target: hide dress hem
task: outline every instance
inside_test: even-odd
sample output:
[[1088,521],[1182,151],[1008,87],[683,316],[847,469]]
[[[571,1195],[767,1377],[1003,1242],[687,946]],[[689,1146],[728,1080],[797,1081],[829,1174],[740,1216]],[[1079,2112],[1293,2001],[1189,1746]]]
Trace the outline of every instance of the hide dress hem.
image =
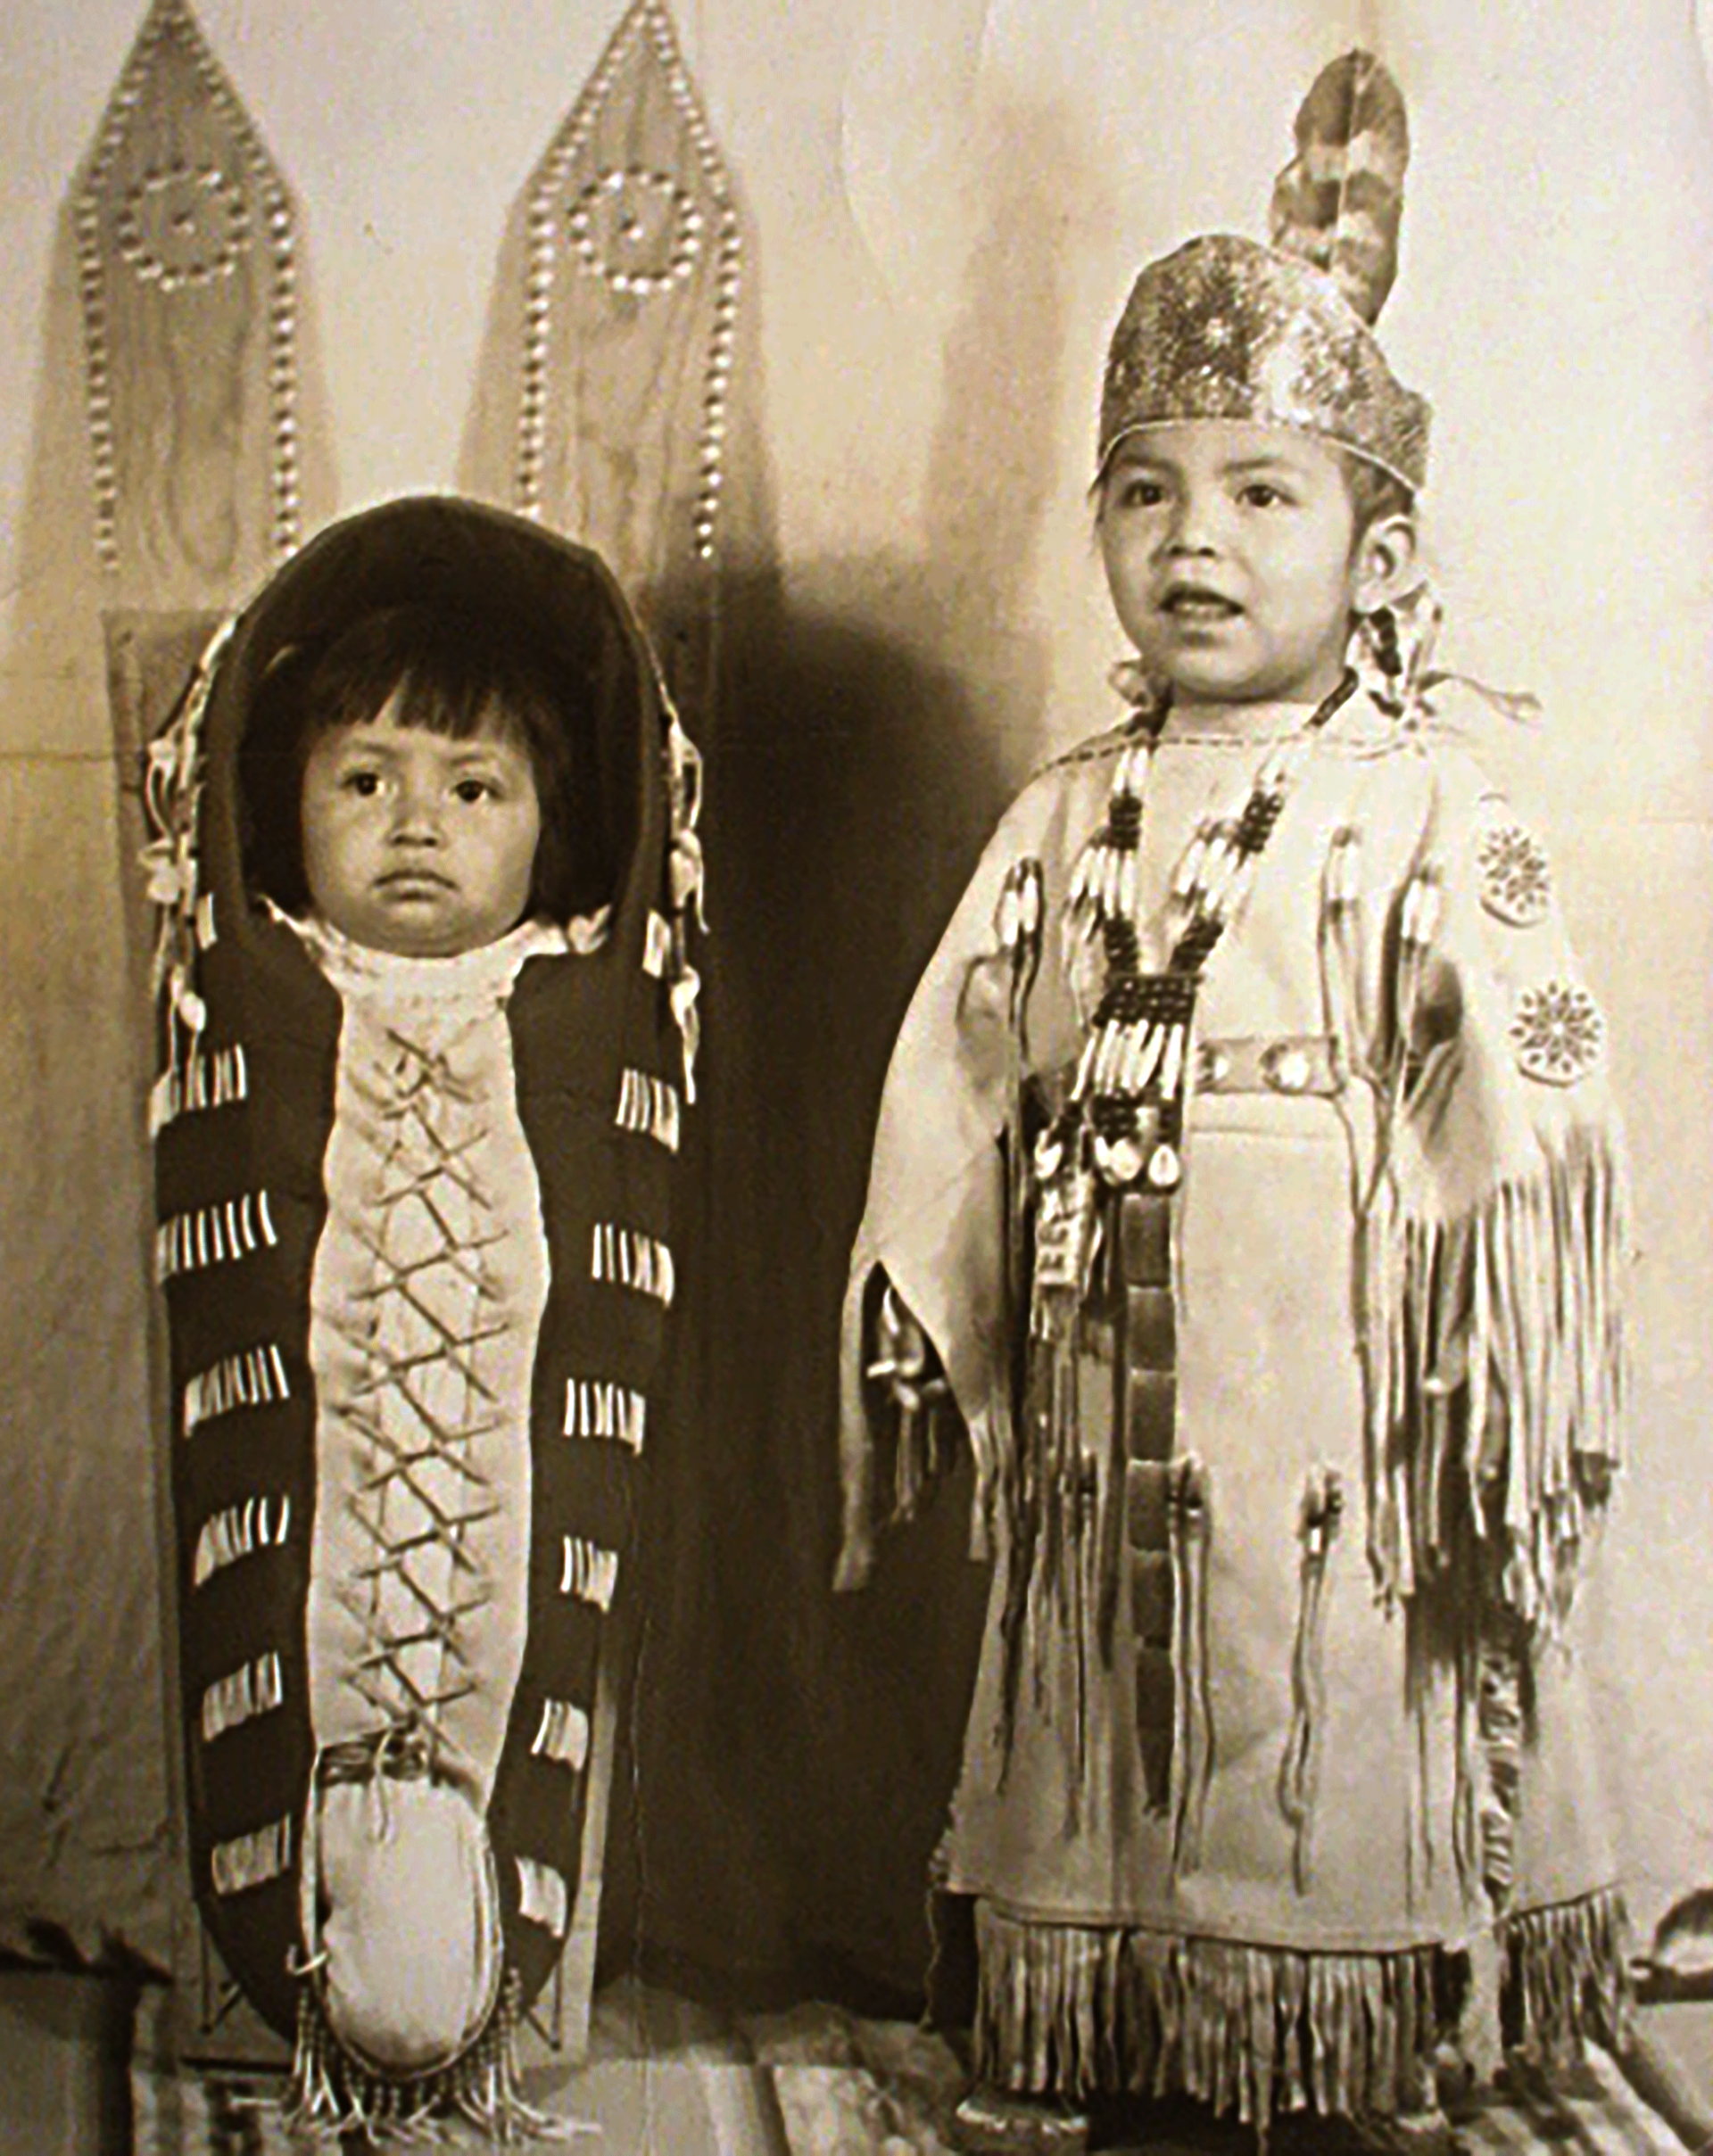
[[[973,1912],[980,1966],[974,2026],[975,2068],[982,2081],[1014,2094],[1189,2096],[1250,2124],[1302,2109],[1350,2116],[1412,2111],[1432,2100],[1435,2057],[1453,2019],[1462,1950],[1450,1942],[1361,1953],[1313,1952],[1129,1926],[1081,1925],[1027,1918],[981,1899]],[[1608,1887],[1566,1904],[1517,1913],[1497,1924],[1502,2023],[1524,2050],[1560,2061],[1589,2039],[1615,2050],[1622,2041],[1629,2003],[1622,1894]]]

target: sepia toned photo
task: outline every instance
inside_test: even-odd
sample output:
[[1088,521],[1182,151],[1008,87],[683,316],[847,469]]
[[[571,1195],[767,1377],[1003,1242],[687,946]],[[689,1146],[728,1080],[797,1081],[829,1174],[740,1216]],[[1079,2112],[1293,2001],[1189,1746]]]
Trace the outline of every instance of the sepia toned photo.
[[19,0],[0,26],[1,265],[14,329],[0,355],[4,970],[0,1863],[0,2147],[97,2155],[575,2145],[669,2156],[1130,2152],[1659,2152],[1713,2146],[1713,1619],[1707,1542],[1713,820],[1713,27],[1679,5],[813,0],[288,9],[221,0]]

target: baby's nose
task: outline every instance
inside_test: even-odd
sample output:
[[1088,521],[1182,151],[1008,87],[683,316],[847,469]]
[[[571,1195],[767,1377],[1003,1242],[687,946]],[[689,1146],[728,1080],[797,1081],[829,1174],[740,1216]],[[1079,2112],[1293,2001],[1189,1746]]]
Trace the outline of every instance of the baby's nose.
[[393,837],[399,843],[437,844],[441,835],[438,797],[430,789],[406,787],[400,790],[393,825]]

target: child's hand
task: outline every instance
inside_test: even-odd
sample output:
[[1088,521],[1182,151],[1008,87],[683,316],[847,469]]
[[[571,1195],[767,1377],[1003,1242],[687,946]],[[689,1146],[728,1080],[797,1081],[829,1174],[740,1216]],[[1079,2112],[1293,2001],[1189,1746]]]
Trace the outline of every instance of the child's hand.
[[905,1414],[913,1415],[946,1395],[949,1389],[931,1344],[923,1326],[889,1285],[883,1293],[877,1318],[876,1359],[866,1366],[866,1375],[884,1381],[890,1392]]
[[[887,1281],[873,1312],[871,1352],[863,1366],[865,1377],[882,1387],[884,1408],[896,1417],[892,1458],[891,1521],[909,1521],[950,1464],[952,1447],[935,1410],[951,1402],[951,1390],[933,1343],[923,1326]],[[847,1483],[845,1524],[833,1582],[836,1590],[846,1591],[865,1585],[872,1573],[874,1551],[869,1508],[873,1500],[866,1467],[853,1510],[852,1484]]]
[[939,1479],[944,1462],[934,1409],[949,1396],[949,1385],[926,1332],[888,1283],[877,1315],[877,1357],[867,1367],[868,1376],[883,1380],[898,1417],[893,1516],[899,1521],[914,1518],[924,1495]]

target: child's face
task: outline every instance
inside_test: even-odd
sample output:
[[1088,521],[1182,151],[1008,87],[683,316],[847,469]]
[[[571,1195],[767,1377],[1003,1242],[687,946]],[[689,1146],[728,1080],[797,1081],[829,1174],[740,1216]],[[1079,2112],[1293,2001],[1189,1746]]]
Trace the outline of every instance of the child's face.
[[410,957],[448,957],[494,942],[517,924],[527,910],[541,818],[533,766],[525,746],[490,721],[473,737],[456,740],[420,728],[401,728],[391,700],[371,722],[329,730],[316,739],[306,760],[302,800],[304,864],[311,900],[322,917],[360,946]]
[[1178,703],[1316,702],[1341,678],[1353,607],[1368,602],[1374,566],[1355,541],[1354,512],[1342,467],[1333,450],[1294,431],[1237,421],[1193,420],[1152,427],[1121,442],[1102,485],[1098,527],[1109,586],[1121,623],[1150,671],[1169,681]]

